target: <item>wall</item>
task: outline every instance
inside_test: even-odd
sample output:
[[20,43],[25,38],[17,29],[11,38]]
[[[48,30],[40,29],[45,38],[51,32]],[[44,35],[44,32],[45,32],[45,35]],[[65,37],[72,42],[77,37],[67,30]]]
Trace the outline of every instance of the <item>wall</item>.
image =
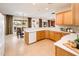
[[4,55],[4,51],[5,53],[4,49],[5,51],[5,25],[4,14],[3,16],[0,12],[0,55]]
[[72,28],[74,32],[79,32],[79,26],[68,26],[64,25],[66,26],[59,26],[57,27],[64,28]]
[[[39,18],[32,18],[32,28],[35,28],[33,27],[38,28],[39,26]],[[28,18],[27,17],[23,17],[15,16],[14,15],[13,20],[28,20]],[[43,22],[47,22],[47,19],[43,19]],[[27,29],[28,26],[28,21],[26,27]],[[14,26],[13,25],[13,27],[14,27]]]

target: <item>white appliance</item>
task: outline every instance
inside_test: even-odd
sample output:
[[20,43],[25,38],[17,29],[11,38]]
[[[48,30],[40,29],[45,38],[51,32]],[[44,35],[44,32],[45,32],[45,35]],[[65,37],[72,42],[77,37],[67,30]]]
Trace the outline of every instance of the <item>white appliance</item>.
[[4,55],[5,45],[5,27],[4,24],[5,26],[4,18],[4,14],[3,16],[0,12],[0,56],[3,56]]
[[36,42],[36,32],[30,32],[29,35],[29,44],[32,43]]

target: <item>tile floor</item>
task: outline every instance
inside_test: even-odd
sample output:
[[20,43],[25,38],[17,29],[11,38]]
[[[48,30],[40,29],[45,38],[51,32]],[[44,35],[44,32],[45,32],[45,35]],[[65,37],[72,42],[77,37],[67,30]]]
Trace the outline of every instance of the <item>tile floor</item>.
[[6,43],[5,56],[52,56],[54,51],[53,48],[53,44],[54,42],[50,40],[46,39],[40,41],[30,45],[25,44],[23,39],[19,39],[14,35],[9,35],[7,36],[6,37]]

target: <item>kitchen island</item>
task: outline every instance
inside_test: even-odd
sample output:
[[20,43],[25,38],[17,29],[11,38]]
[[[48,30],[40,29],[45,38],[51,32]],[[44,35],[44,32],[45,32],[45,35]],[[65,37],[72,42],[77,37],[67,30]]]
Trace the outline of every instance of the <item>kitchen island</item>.
[[75,33],[71,34],[65,36],[60,39],[62,40],[60,40],[55,43],[54,42],[55,48],[55,56],[75,56],[73,55],[79,56],[79,53],[76,53],[78,52],[71,49],[64,45],[64,43],[65,43],[69,40],[73,41],[74,40],[77,38],[77,34],[73,34]]

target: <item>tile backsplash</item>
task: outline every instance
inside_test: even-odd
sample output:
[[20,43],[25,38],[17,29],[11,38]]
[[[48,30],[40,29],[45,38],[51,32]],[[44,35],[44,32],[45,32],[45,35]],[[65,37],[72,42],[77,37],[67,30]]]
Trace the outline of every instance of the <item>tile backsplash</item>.
[[79,26],[60,26],[60,28],[72,28],[74,32],[79,32]]

